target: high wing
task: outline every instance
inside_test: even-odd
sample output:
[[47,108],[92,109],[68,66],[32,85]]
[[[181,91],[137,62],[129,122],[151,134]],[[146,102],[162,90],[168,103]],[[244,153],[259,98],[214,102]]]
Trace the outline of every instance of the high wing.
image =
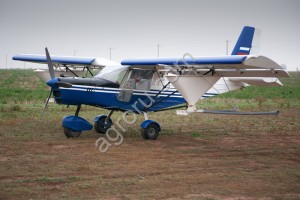
[[[58,56],[51,56],[52,61],[53,63],[56,67],[62,65],[60,66],[69,65],[78,67],[83,66],[90,66],[96,68],[100,68],[111,65],[120,64],[104,58],[88,57]],[[25,54],[19,54],[21,55],[17,55],[13,56],[13,60],[29,62],[36,63],[47,64],[47,59],[45,55]]]
[[[88,57],[63,56],[53,56],[51,57],[56,77],[57,76],[84,76],[85,72],[89,72],[90,74],[94,75],[92,71],[101,69],[107,66],[111,66],[120,65],[119,63],[115,62],[109,60],[104,58]],[[23,54],[13,56],[13,60],[21,61],[30,62],[34,63],[47,64],[47,59],[45,55]],[[42,69],[36,69],[35,71],[38,75],[40,77],[46,82],[51,78],[49,74],[48,70]]]
[[[272,86],[281,85],[281,82],[276,78],[281,77],[288,77],[289,75],[285,69],[274,61],[264,56],[244,55],[231,55],[229,56],[203,57],[175,58],[165,58],[143,59],[133,59],[123,60],[121,64],[135,67],[146,68],[153,68],[153,66],[165,66],[173,68],[177,70],[170,71],[165,73],[165,76],[168,80],[182,95],[188,104],[187,112],[193,112],[197,110],[195,105],[199,98],[209,90],[217,88],[220,84],[220,79],[225,84],[221,84],[221,90],[216,91],[219,93],[228,92],[230,91],[230,85],[234,85],[234,89],[241,88],[235,86],[246,86],[250,84],[257,85],[268,85]],[[227,80],[223,79],[227,76]]]
[[199,57],[185,56],[181,58],[158,58],[138,59],[127,59],[122,61],[121,64],[124,65],[140,65],[144,66],[153,65],[159,65],[180,66],[184,66],[188,65],[195,66],[200,66],[213,65],[222,64],[226,65],[232,64],[236,65],[237,64],[241,64],[247,56],[223,56],[203,57]]
[[227,56],[222,56],[204,57],[172,58],[164,58],[142,59],[126,59],[121,62],[122,65],[130,65],[135,66],[137,65],[146,67],[150,65],[161,65],[176,66],[180,67],[181,66],[187,68],[206,68],[208,69],[213,67],[216,69],[283,69],[281,66],[272,60],[264,56],[258,55],[259,56],[251,55],[231,55]]
[[231,56],[206,57],[184,58],[165,58],[143,59],[130,59],[124,60],[120,63],[123,65],[137,66],[141,68],[153,68],[153,65],[158,65],[173,67],[177,69],[184,69],[184,71],[191,71],[196,72],[200,75],[206,75],[209,69],[213,72],[215,76],[224,77],[289,77],[288,72],[281,66],[274,61],[264,56],[244,55],[229,55]]

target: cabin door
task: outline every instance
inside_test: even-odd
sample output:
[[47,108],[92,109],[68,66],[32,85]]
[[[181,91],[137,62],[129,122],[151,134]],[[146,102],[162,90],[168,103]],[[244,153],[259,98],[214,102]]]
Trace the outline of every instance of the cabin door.
[[150,88],[153,76],[153,70],[135,69],[131,69],[125,81],[122,83],[120,92],[118,95],[118,99],[119,101],[128,102],[130,101],[134,90],[137,91],[145,91],[145,92],[150,90]]

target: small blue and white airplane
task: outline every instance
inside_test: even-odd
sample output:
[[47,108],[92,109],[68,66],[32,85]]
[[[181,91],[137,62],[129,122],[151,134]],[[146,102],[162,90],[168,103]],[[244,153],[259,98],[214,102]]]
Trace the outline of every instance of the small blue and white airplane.
[[[113,124],[111,117],[114,111],[131,112],[138,114],[144,114],[145,120],[141,125],[141,134],[144,139],[155,140],[158,136],[161,128],[158,122],[148,119],[147,113],[181,108],[185,106],[186,110],[178,110],[177,114],[185,115],[196,112],[231,114],[271,114],[269,113],[252,113],[233,111],[218,111],[196,110],[196,104],[198,100],[235,90],[251,85],[268,86],[266,85],[278,86],[282,85],[277,77],[289,77],[288,72],[281,66],[269,58],[259,55],[250,55],[252,48],[252,41],[257,30],[253,27],[245,26],[240,35],[231,55],[208,57],[193,57],[187,54],[181,58],[126,59],[118,63],[102,58],[50,56],[46,47],[46,56],[25,54],[13,56],[14,60],[48,64],[50,77],[47,83],[51,88],[49,96],[43,110],[45,109],[52,94],[57,104],[71,105],[78,106],[75,115],[64,117],[62,124],[66,137],[79,137],[82,131],[92,130],[93,126],[90,122],[78,116],[82,104],[103,108],[109,110],[109,114],[96,116],[94,120],[94,127],[96,132],[104,134]],[[55,77],[55,69],[63,66],[70,71],[74,68],[86,68],[92,75],[91,68],[103,68],[98,74],[89,78],[79,77]]]

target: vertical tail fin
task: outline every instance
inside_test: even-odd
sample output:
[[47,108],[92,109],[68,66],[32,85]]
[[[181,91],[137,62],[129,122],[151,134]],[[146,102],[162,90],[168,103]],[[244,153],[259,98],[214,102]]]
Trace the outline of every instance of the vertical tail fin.
[[231,55],[249,55],[252,47],[252,43],[255,30],[255,28],[253,27],[245,26],[242,31],[233,50]]

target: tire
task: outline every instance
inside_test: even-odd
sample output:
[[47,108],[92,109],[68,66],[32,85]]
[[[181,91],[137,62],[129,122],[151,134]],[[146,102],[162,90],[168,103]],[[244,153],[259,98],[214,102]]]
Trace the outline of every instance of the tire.
[[108,117],[106,116],[101,116],[98,121],[97,120],[94,124],[94,128],[97,133],[105,134],[107,129],[109,129],[112,125],[112,121],[113,120],[109,119],[109,123],[105,126],[104,126],[106,118]]
[[143,127],[141,130],[141,134],[144,139],[146,140],[150,139],[148,140],[156,140],[159,135],[159,129],[158,125],[154,123],[150,123],[145,129]]
[[149,139],[146,133],[145,129],[142,128],[141,131],[142,138],[145,140],[148,140]]
[[64,133],[67,138],[75,138],[80,136],[81,135],[81,131],[74,131],[68,128],[64,128]]

